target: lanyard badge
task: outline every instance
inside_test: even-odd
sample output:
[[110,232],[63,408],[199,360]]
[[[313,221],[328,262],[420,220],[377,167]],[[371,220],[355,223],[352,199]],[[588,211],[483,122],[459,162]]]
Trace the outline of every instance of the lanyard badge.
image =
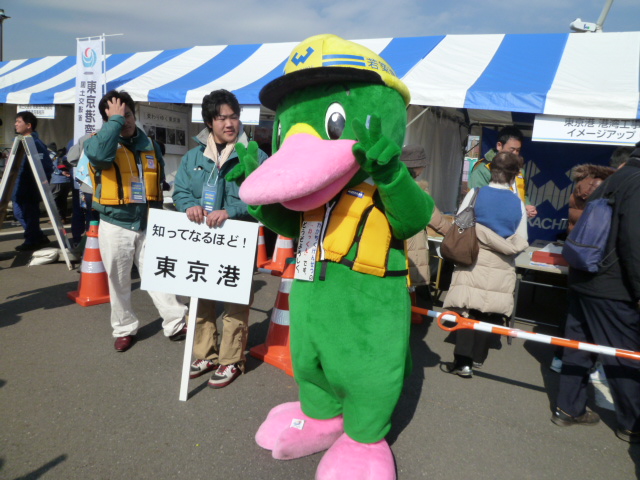
[[136,176],[131,176],[131,203],[146,203],[146,196],[144,184],[141,178]]
[[[202,198],[202,205],[205,210],[210,214],[215,208],[217,193],[217,184],[218,170],[216,166],[214,165],[208,179],[205,183],[203,187]],[[211,183],[212,178],[214,175],[215,172],[215,176],[213,179],[213,183]]]

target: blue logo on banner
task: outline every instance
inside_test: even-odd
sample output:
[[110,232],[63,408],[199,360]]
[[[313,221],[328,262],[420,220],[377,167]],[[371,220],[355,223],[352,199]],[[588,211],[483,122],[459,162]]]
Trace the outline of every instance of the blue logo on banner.
[[82,56],[82,62],[84,67],[88,68],[92,67],[96,64],[97,60],[97,55],[95,51],[91,48],[86,48]]

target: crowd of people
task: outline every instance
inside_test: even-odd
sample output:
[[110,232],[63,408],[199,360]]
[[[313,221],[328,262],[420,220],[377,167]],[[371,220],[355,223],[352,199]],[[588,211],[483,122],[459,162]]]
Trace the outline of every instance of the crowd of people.
[[[162,208],[165,177],[162,147],[136,125],[136,106],[127,92],[109,91],[98,105],[104,124],[97,133],[59,150],[53,145],[48,148],[37,135],[37,119],[30,111],[16,114],[15,133],[32,137],[62,221],[68,220],[67,199],[73,193],[72,241],[79,244],[91,218],[100,217],[100,251],[108,279],[115,351],[124,352],[134,345],[140,323],[131,304],[131,271],[134,263],[142,275],[149,208]],[[635,351],[640,350],[640,251],[636,248],[640,230],[636,206],[640,201],[640,146],[616,150],[610,166],[577,165],[571,173],[576,185],[569,204],[569,232],[573,229],[588,201],[615,196],[611,234],[607,242],[607,261],[596,274],[569,268],[568,283],[569,312],[564,329],[565,338]],[[479,254],[471,266],[456,265],[443,307],[466,317],[502,326],[514,311],[515,257],[528,247],[527,221],[538,214],[528,197],[521,153],[523,135],[517,128],[507,127],[499,132],[496,147],[477,163],[468,178],[469,189],[458,210],[474,205]],[[219,89],[204,97],[201,112],[206,127],[195,138],[197,146],[185,153],[176,175],[173,199],[176,209],[191,221],[215,229],[228,219],[254,221],[239,196],[237,183],[226,177],[238,164],[238,151],[249,144],[240,119],[240,107],[234,94]],[[201,299],[198,306],[191,379],[212,372],[208,385],[213,388],[226,387],[244,372],[250,305],[222,302],[222,331],[216,327],[216,301]],[[587,352],[568,348],[558,354],[553,366],[560,374],[560,388],[551,419],[558,426],[595,425],[600,416],[587,408],[587,383],[597,358]],[[640,443],[640,372],[633,360],[604,355],[600,357],[613,397],[618,421],[617,436],[627,442]],[[21,166],[12,197],[14,215],[24,229],[24,242],[15,249],[29,252],[51,243],[40,228],[37,184],[25,161]],[[464,378],[473,378],[474,369],[482,368],[496,335],[467,329],[457,332],[452,362],[443,370]],[[187,307],[175,294],[148,292],[162,317],[164,334],[171,342],[185,339]],[[410,291],[429,298],[428,244],[424,230],[406,242],[411,276]],[[428,160],[423,148],[410,146],[404,148],[401,159],[425,192],[428,187],[420,178]],[[72,169],[83,151],[89,160],[93,192],[83,192],[73,187]],[[429,225],[444,236],[451,226],[436,207]],[[268,155],[258,149],[258,163],[264,162]]]

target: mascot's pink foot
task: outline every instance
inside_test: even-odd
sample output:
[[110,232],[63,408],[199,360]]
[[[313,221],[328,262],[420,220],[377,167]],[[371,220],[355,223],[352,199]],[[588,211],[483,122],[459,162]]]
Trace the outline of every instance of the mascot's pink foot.
[[285,460],[298,458],[325,450],[331,446],[340,436],[343,432],[343,420],[341,416],[326,420],[319,420],[308,417],[302,411],[299,402],[291,402],[276,406],[271,410],[255,436],[256,443],[263,448],[271,450],[273,458]]
[[360,443],[343,434],[324,455],[317,469],[315,479],[320,480],[396,480],[394,459],[390,448],[385,439],[369,445]]

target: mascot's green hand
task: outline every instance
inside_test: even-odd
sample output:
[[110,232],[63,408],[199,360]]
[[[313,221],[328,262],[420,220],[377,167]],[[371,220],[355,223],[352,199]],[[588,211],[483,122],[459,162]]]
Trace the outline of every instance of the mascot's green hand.
[[238,157],[239,163],[227,174],[226,179],[229,181],[235,181],[239,184],[255,170],[259,167],[258,156],[258,144],[254,140],[248,143],[248,148],[238,142],[235,147]]
[[401,165],[399,158],[401,153],[401,147],[387,137],[382,135],[381,122],[380,118],[376,115],[371,115],[368,130],[363,123],[357,119],[353,121],[353,129],[358,142],[353,147],[353,152],[362,169],[369,174],[376,183],[390,184]]

